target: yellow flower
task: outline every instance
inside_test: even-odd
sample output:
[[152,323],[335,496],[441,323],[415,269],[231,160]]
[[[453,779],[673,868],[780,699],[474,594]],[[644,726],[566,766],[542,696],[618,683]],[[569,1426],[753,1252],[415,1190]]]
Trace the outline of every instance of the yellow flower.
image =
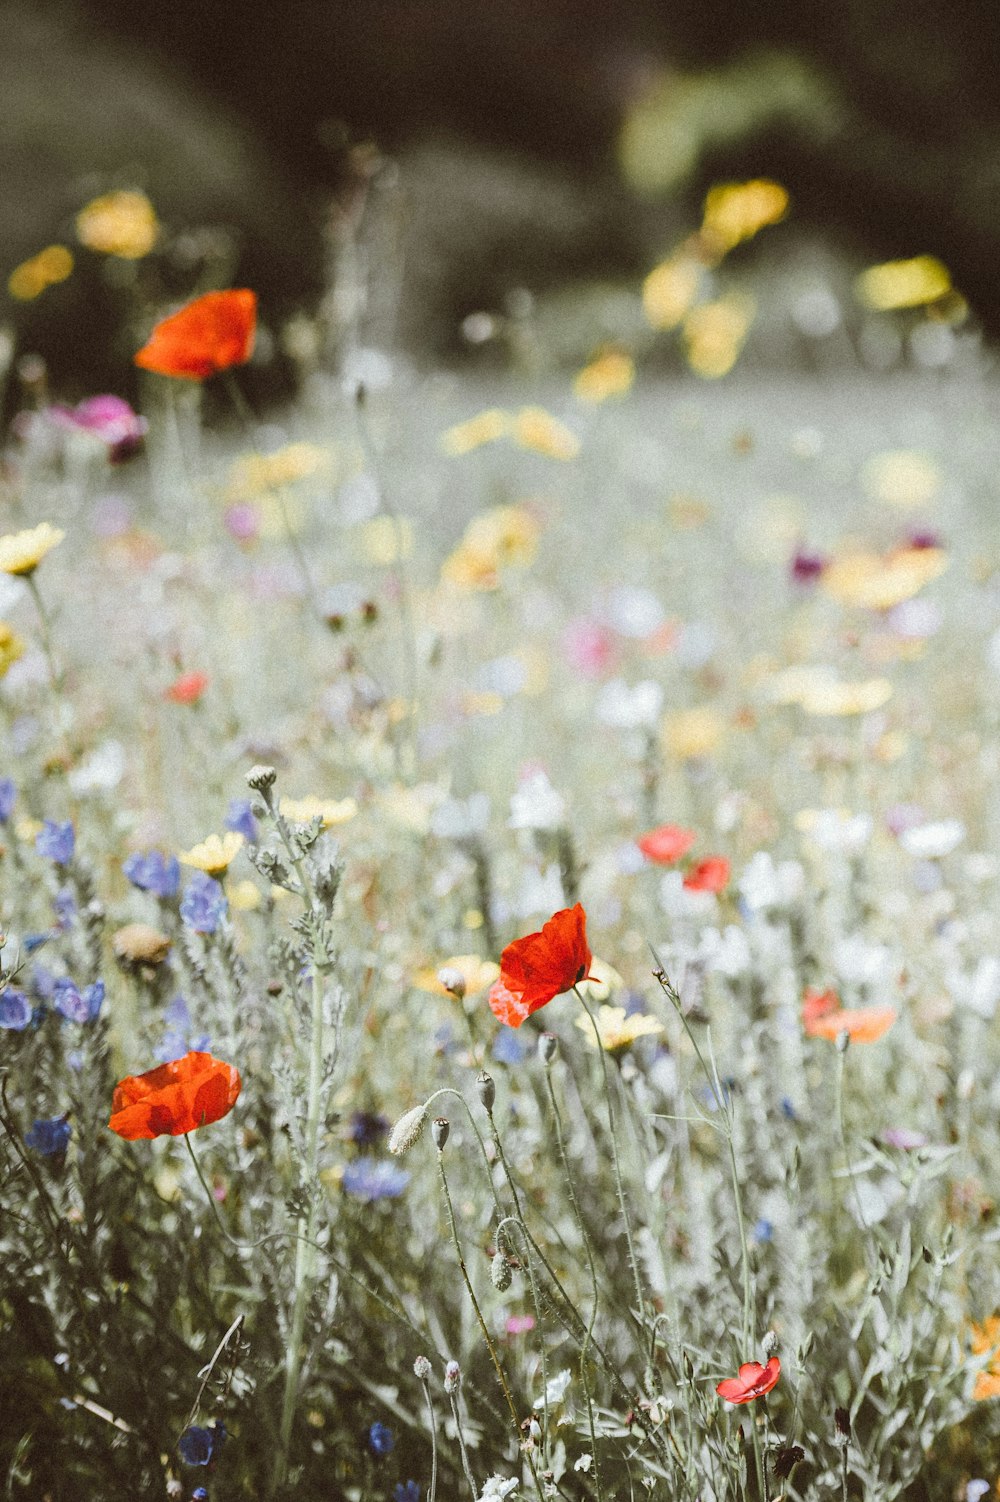
[[613,991],[624,988],[624,979],[610,964],[596,956],[593,956],[589,968],[589,978],[580,984],[579,988],[590,1000],[602,1003],[607,1002]]
[[705,268],[695,257],[678,252],[657,265],[644,279],[642,295],[644,312],[649,323],[654,329],[665,331],[676,329],[695,300]]
[[580,453],[580,441],[570,429],[540,407],[527,407],[519,411],[514,422],[513,437],[519,446],[550,458],[566,461],[574,459]]
[[724,734],[724,723],[717,711],[706,706],[702,706],[670,714],[664,719],[661,729],[661,741],[665,752],[679,759],[690,759],[708,756],[718,748]]
[[632,387],[635,377],[635,364],[631,357],[621,350],[609,349],[599,354],[577,374],[574,383],[574,393],[579,400],[589,404],[598,404],[610,398],[624,396]]
[[922,306],[936,301],[950,292],[952,284],[950,275],[946,267],[934,257],[924,255],[915,258],[884,263],[868,268],[856,281],[856,291],[859,299],[876,311],[887,311]]
[[970,1332],[970,1344],[973,1355],[991,1355],[986,1367],[978,1373],[972,1396],[978,1401],[1000,1396],[1000,1315],[991,1315],[979,1326],[972,1324]]
[[263,900],[261,891],[252,880],[246,879],[227,884],[226,892],[231,908],[236,911],[254,911],[259,909]]
[[145,194],[137,191],[116,191],[94,199],[82,208],[76,216],[76,231],[80,242],[91,250],[129,260],[140,260],[154,248],[159,232],[159,224],[153,206]]
[[364,524],[361,531],[362,546],[367,557],[371,562],[383,566],[391,565],[410,556],[413,550],[413,525],[407,517],[397,519],[384,515],[376,517]]
[[[602,1003],[596,1011],[596,1019],[601,1048],[608,1052],[615,1052],[630,1045],[638,1038],[662,1033],[664,1029],[661,1023],[653,1017],[637,1013],[627,1017],[625,1008]],[[584,1033],[590,1046],[596,1049],[597,1044],[590,1018],[584,1015],[575,1017],[575,1023]]]
[[63,245],[50,245],[33,257],[17,266],[9,275],[7,285],[10,295],[18,301],[33,300],[50,286],[66,280],[73,270],[74,262],[71,252]]
[[940,575],[948,567],[948,559],[942,548],[905,548],[884,558],[877,555],[861,552],[843,556],[830,564],[820,578],[820,590],[842,603],[870,609],[886,610],[914,596],[929,582]]
[[717,379],[727,374],[736,363],[755,316],[756,308],[753,299],[743,294],[731,293],[714,301],[706,302],[693,307],[684,318],[683,330],[688,362],[694,373],[706,379]]
[[202,870],[212,877],[218,877],[224,873],[245,843],[244,835],[235,831],[228,831],[221,837],[214,833],[179,856],[180,863]]
[[332,454],[327,450],[307,442],[295,442],[267,454],[251,454],[242,456],[234,462],[230,469],[226,491],[226,500],[231,503],[255,499],[281,489],[332,467]]
[[753,237],[759,230],[784,218],[789,206],[789,194],[780,184],[765,178],[746,182],[717,185],[710,189],[705,201],[702,232],[710,250],[720,257],[743,241]]
[[0,620],[0,678],[4,677],[11,666],[23,656],[25,648],[24,642],[7,622]]
[[443,451],[450,456],[461,456],[506,435],[510,429],[510,417],[502,409],[493,408],[450,428],[441,437],[440,441]]
[[862,474],[862,482],[866,491],[873,499],[902,508],[925,507],[933,500],[940,486],[941,476],[936,464],[927,456],[917,452],[901,450],[884,452],[874,456],[865,464]]
[[495,564],[490,560],[476,553],[463,542],[444,560],[441,569],[441,577],[444,582],[466,589],[484,591],[496,589],[499,585],[499,575]]
[[474,517],[467,527],[461,542],[442,565],[442,578],[447,582],[469,589],[487,590],[496,588],[499,582],[498,571],[502,566],[530,564],[536,554],[540,529],[537,520],[525,506],[501,504]]
[[64,540],[65,532],[45,522],[31,529],[0,537],[0,572],[23,577],[30,576],[46,554]]
[[417,971],[412,978],[412,983],[417,989],[434,994],[445,996],[451,995],[438,979],[439,972],[446,969],[457,970],[463,978],[467,995],[477,994],[487,989],[499,976],[499,967],[495,962],[485,960],[477,955],[460,955],[448,958],[434,968],[428,967]]
[[798,704],[806,714],[818,716],[846,716],[871,712],[886,703],[894,691],[891,684],[885,677],[852,682],[839,679],[833,668],[826,665],[804,665],[791,667],[775,675],[768,686],[768,696],[772,703],[784,705]]
[[346,822],[355,816],[358,810],[356,801],[350,797],[340,800],[323,800],[311,794],[301,799],[282,798],[279,805],[280,811],[285,818],[297,823],[309,823],[314,817],[320,817],[323,829]]

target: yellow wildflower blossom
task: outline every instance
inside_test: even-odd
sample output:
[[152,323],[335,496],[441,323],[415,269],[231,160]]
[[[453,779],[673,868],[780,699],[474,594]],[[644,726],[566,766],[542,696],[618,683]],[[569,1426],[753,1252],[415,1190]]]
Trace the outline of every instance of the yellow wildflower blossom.
[[64,246],[58,244],[49,246],[16,267],[9,275],[7,285],[10,295],[18,301],[28,301],[37,297],[49,287],[67,279],[73,270],[74,262],[71,252]]
[[875,311],[888,311],[922,306],[936,301],[950,292],[952,286],[950,274],[942,262],[928,254],[909,259],[893,261],[872,266],[860,275],[855,285],[858,298]]
[[540,530],[539,523],[526,506],[501,504],[472,518],[459,545],[442,565],[442,578],[447,582],[471,589],[487,590],[497,588],[499,569],[504,566],[529,564],[536,555]]
[[972,1395],[975,1400],[980,1401],[1000,1396],[1000,1315],[995,1314],[987,1318],[981,1326],[971,1325],[970,1342],[972,1353],[977,1356],[990,1354],[989,1364],[978,1373]]
[[643,308],[648,321],[653,328],[662,331],[672,330],[679,326],[695,299],[704,273],[704,267],[695,257],[677,252],[656,266],[645,278],[642,291]]
[[341,800],[321,799],[312,794],[300,799],[282,798],[279,805],[280,812],[285,818],[298,823],[309,823],[314,817],[319,817],[324,828],[347,822],[357,814],[358,808],[356,801],[351,796]]
[[79,241],[91,250],[129,260],[140,260],[152,250],[158,237],[160,227],[153,205],[143,192],[136,191],[115,191],[94,199],[82,208],[76,216],[76,230]]
[[865,465],[862,472],[862,482],[867,493],[874,499],[893,506],[904,508],[924,507],[933,501],[941,485],[941,474],[936,464],[926,455],[916,452],[901,450],[884,452],[873,456]]
[[702,303],[692,308],[684,318],[683,331],[688,362],[694,373],[706,379],[717,379],[727,374],[736,363],[755,316],[756,308],[753,299],[743,294],[731,293],[716,300]]
[[724,722],[718,712],[706,705],[687,710],[679,711],[666,716],[661,727],[661,742],[664,750],[670,755],[679,759],[692,759],[711,755],[718,747],[724,735]]
[[499,574],[494,563],[473,551],[463,541],[444,561],[441,568],[441,577],[443,581],[465,589],[486,591],[499,588]]
[[833,561],[824,571],[819,582],[820,590],[844,604],[871,609],[885,610],[913,597],[929,582],[940,575],[948,567],[948,557],[941,548],[905,548],[885,557],[863,552],[849,554]]
[[[601,1047],[608,1052],[615,1052],[629,1046],[641,1037],[660,1034],[664,1031],[663,1026],[655,1017],[638,1013],[628,1016],[624,1008],[601,1003],[595,1015]],[[590,1046],[596,1049],[597,1044],[590,1018],[584,1015],[575,1017],[575,1023],[584,1033]]]
[[374,518],[364,524],[361,530],[362,547],[368,559],[376,564],[386,567],[412,555],[414,539],[412,522],[407,518],[395,518],[383,515]]
[[186,852],[180,853],[179,858],[181,863],[203,871],[210,876],[217,877],[224,873],[245,843],[245,838],[240,832],[228,831],[222,837],[213,833]]
[[263,897],[259,888],[251,879],[246,879],[227,884],[226,893],[231,908],[235,911],[256,911],[262,906]]
[[441,983],[437,976],[443,970],[456,970],[462,977],[467,995],[477,994],[487,989],[499,976],[499,967],[495,962],[486,960],[477,955],[459,955],[448,958],[435,967],[422,968],[412,975],[412,983],[417,989],[442,996],[453,995]]
[[441,437],[440,444],[445,453],[454,457],[461,456],[508,434],[510,427],[510,416],[501,409],[493,408],[448,429]]
[[66,533],[44,521],[34,528],[0,537],[0,572],[22,577],[30,576],[44,557],[64,540]]
[[526,407],[519,411],[514,421],[513,438],[519,446],[547,457],[563,461],[569,461],[577,457],[580,451],[580,441],[572,431],[557,419],[540,407]]
[[624,396],[632,387],[635,377],[635,365],[633,359],[623,351],[611,349],[601,352],[578,373],[574,381],[574,393],[578,400],[590,404],[599,404],[611,398]]
[[8,622],[0,620],[0,678],[6,675],[11,666],[24,655],[25,644]]
[[226,491],[226,500],[231,503],[259,498],[316,474],[330,470],[332,466],[332,455],[328,450],[307,442],[289,443],[269,454],[247,454],[237,459],[230,468]]
[[818,716],[846,716],[870,712],[886,703],[893,693],[892,684],[884,677],[858,681],[845,681],[840,679],[833,668],[825,664],[793,666],[778,673],[770,680],[767,691],[770,702],[782,705],[798,704],[806,714]]
[[741,183],[719,184],[710,189],[705,201],[702,232],[710,251],[721,256],[743,241],[751,238],[763,228],[784,218],[789,207],[789,195],[781,185],[769,179],[757,179]]

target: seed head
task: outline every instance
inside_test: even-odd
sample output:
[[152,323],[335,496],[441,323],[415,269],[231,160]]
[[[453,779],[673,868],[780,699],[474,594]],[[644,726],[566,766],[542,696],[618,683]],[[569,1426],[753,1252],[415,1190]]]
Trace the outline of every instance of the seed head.
[[482,1070],[477,1077],[476,1086],[480,1100],[487,1112],[491,1112],[495,1100],[496,1090],[494,1079],[486,1070]]
[[419,1355],[415,1360],[413,1366],[414,1373],[421,1382],[426,1382],[430,1376],[432,1368],[429,1359],[423,1355]]
[[398,1156],[409,1150],[416,1142],[421,1134],[426,1117],[426,1108],[421,1105],[411,1109],[398,1120],[390,1132],[387,1144],[389,1152]]
[[432,1124],[432,1134],[435,1145],[439,1152],[443,1151],[450,1132],[450,1123],[448,1119],[443,1117],[437,1117]]
[[558,1039],[552,1032],[543,1032],[539,1039],[539,1051],[543,1064],[547,1067],[553,1063],[558,1054]]
[[846,1054],[850,1043],[850,1032],[845,1028],[838,1033],[835,1042],[835,1046],[838,1053],[842,1055]]
[[437,979],[447,992],[459,1000],[463,1000],[467,989],[465,976],[456,966],[444,966],[437,973]]
[[251,789],[265,795],[273,788],[276,780],[276,769],[270,765],[257,764],[246,775],[246,781]]
[[495,1288],[499,1291],[505,1291],[510,1287],[512,1280],[512,1275],[509,1263],[503,1253],[498,1250],[493,1258],[491,1266],[491,1280]]
[[767,1361],[775,1352],[779,1344],[779,1340],[776,1332],[772,1329],[766,1332],[762,1341],[762,1345],[765,1361]]

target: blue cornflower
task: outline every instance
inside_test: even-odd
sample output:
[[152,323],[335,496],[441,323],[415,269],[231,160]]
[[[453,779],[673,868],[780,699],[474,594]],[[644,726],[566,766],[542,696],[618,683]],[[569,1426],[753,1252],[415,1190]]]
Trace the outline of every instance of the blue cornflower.
[[185,1464],[208,1466],[219,1450],[226,1436],[226,1430],[221,1423],[215,1422],[210,1429],[191,1425],[181,1435],[178,1442],[178,1450]]
[[180,914],[185,924],[197,932],[208,934],[214,933],[227,911],[227,900],[220,884],[207,873],[196,871],[190,879],[180,906]]
[[526,1056],[525,1046],[510,1027],[505,1027],[500,1030],[492,1046],[492,1056],[495,1061],[509,1065],[516,1065],[522,1063]]
[[191,1494],[192,1502],[207,1502],[209,1494],[207,1488],[200,1486],[194,1489]]
[[47,1119],[36,1119],[25,1137],[25,1143],[29,1148],[43,1156],[50,1157],[58,1157],[65,1154],[71,1135],[71,1127],[65,1116]]
[[396,1197],[403,1193],[411,1178],[411,1174],[389,1160],[362,1157],[347,1166],[343,1172],[342,1187],[347,1192],[369,1202],[385,1198]]
[[7,823],[13,810],[17,794],[14,782],[8,778],[1,778],[0,783],[0,823]]
[[36,835],[35,846],[37,852],[59,865],[67,865],[72,858],[75,847],[75,837],[73,825],[69,821],[62,823],[45,819],[42,830]]
[[420,1487],[416,1481],[410,1479],[403,1483],[397,1483],[393,1492],[393,1502],[420,1502]]
[[101,979],[86,987],[81,993],[73,981],[65,976],[55,981],[53,989],[53,1006],[65,1019],[82,1024],[93,1021],[98,1017],[105,996],[105,985]]
[[376,1420],[371,1426],[368,1433],[368,1443],[371,1450],[376,1456],[386,1456],[392,1452],[395,1444],[395,1438],[392,1430],[387,1426]]
[[242,799],[234,799],[229,804],[228,809],[224,822],[224,827],[228,830],[242,834],[248,843],[257,843],[259,839],[259,830],[257,822],[253,815],[250,802]]
[[135,852],[124,861],[122,869],[129,881],[140,890],[150,891],[160,898],[171,898],[177,895],[180,882],[180,867],[177,857],[154,849],[146,852]]
[[753,1228],[752,1235],[754,1240],[759,1243],[768,1243],[773,1239],[774,1227],[773,1222],[765,1217],[761,1217],[756,1223]]
[[0,993],[0,1028],[16,1031],[22,1031],[31,1023],[33,1011],[32,1005],[27,995],[19,990],[9,988]]
[[349,1135],[351,1140],[359,1146],[375,1146],[390,1128],[390,1121],[380,1113],[372,1113],[364,1111],[355,1111],[350,1118]]
[[176,995],[164,1010],[164,1018],[168,1025],[155,1055],[160,1062],[167,1062],[179,1058],[192,1051],[199,1052],[208,1051],[210,1040],[207,1034],[195,1034],[189,1008],[183,995]]

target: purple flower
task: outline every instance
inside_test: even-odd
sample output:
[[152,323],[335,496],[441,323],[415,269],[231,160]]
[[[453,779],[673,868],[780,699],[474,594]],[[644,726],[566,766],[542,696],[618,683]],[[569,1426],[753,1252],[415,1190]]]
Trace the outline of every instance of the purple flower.
[[395,1444],[394,1432],[387,1426],[377,1421],[371,1425],[368,1434],[368,1445],[374,1455],[379,1456],[385,1456],[391,1453]]
[[177,857],[154,849],[146,852],[135,852],[124,861],[122,869],[129,881],[138,889],[152,892],[157,896],[164,899],[176,896],[180,882],[180,869]]
[[168,1062],[181,1057],[191,1051],[208,1051],[210,1040],[206,1034],[195,1034],[189,1008],[183,995],[178,995],[166,1007],[164,1017],[168,1025],[156,1054],[158,1061]]
[[416,1481],[410,1479],[405,1483],[397,1483],[393,1492],[393,1502],[420,1502],[420,1487]]
[[256,843],[259,838],[258,824],[253,815],[249,801],[239,799],[235,799],[230,802],[223,826],[228,830],[241,833],[248,843]]
[[377,1144],[389,1129],[390,1123],[384,1115],[363,1111],[356,1111],[351,1116],[349,1130],[350,1140],[361,1146],[372,1146]]
[[342,1179],[342,1186],[345,1191],[369,1203],[384,1198],[394,1198],[403,1193],[411,1178],[410,1173],[389,1160],[363,1157],[346,1166]]
[[25,1137],[25,1144],[32,1150],[43,1156],[50,1157],[60,1157],[65,1154],[71,1135],[71,1128],[65,1116],[46,1119],[36,1119]]
[[59,931],[64,932],[69,929],[77,910],[76,900],[72,891],[69,887],[63,887],[56,894],[53,900],[53,906],[57,921],[56,925]]
[[6,823],[9,819],[13,810],[17,795],[14,782],[8,778],[1,778],[0,783],[0,823]]
[[901,1150],[913,1150],[925,1146],[928,1140],[924,1134],[902,1127],[890,1127],[883,1130],[881,1138],[886,1145]]
[[225,1440],[226,1430],[221,1423],[215,1422],[210,1429],[192,1425],[185,1429],[178,1440],[178,1450],[185,1464],[206,1466],[210,1464]]
[[53,1003],[56,1010],[67,1020],[82,1024],[96,1020],[105,996],[105,985],[101,979],[86,987],[81,993],[71,979],[64,977],[56,980],[53,989]]
[[805,586],[814,584],[822,574],[826,566],[826,560],[819,554],[800,547],[795,553],[791,561],[790,568],[791,577],[794,583]]
[[0,1028],[16,1031],[23,1031],[31,1022],[33,1009],[30,1001],[24,993],[11,987],[0,993]]
[[220,884],[207,873],[196,871],[190,879],[180,906],[180,914],[185,924],[197,932],[208,934],[214,933],[227,911],[227,900]]
[[44,857],[50,859],[58,865],[67,865],[72,858],[75,846],[75,837],[72,823],[68,821],[63,823],[45,819],[42,830],[36,835],[35,845],[36,851]]
[[140,451],[148,426],[147,420],[137,415],[128,402],[117,396],[107,394],[95,396],[81,402],[74,408],[59,404],[50,407],[46,414],[57,427],[69,432],[83,432],[94,436],[106,445],[111,463],[121,462]]

